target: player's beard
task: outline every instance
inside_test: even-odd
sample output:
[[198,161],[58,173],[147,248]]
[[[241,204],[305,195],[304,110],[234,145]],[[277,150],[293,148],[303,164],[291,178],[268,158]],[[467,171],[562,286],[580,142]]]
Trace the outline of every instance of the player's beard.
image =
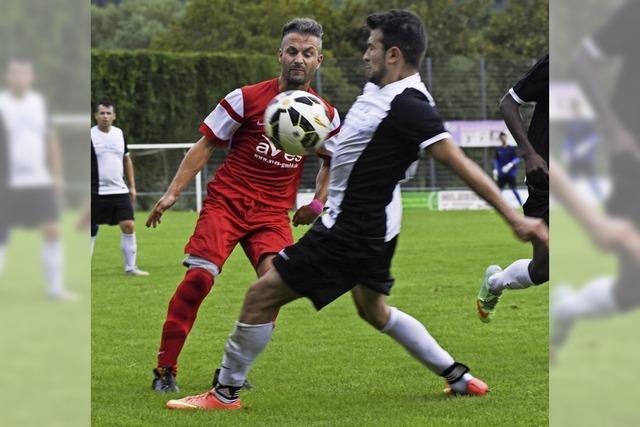
[[[303,86],[307,81],[307,72],[305,68],[290,67],[285,75],[285,79],[290,86]],[[299,70],[302,73],[291,73],[295,70]]]
[[386,69],[383,64],[381,68],[376,71],[372,71],[374,70],[369,65],[368,70],[368,81],[378,86],[380,86],[381,81],[383,80],[387,73]]

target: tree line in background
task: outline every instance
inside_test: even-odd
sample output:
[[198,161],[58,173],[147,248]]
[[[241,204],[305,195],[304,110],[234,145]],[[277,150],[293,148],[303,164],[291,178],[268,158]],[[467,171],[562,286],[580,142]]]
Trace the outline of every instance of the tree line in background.
[[432,57],[459,55],[510,58],[524,57],[535,58],[548,51],[548,0],[434,0],[420,1],[398,0],[282,0],[256,1],[221,0],[124,0],[104,6],[92,5],[92,47],[106,49],[147,49],[175,51],[232,51],[270,53],[279,45],[281,26],[294,16],[309,16],[319,21],[325,29],[324,47],[326,55],[340,58],[360,56],[368,33],[364,27],[364,19],[368,14],[393,8],[408,8],[421,16],[425,23],[430,41],[428,55]]

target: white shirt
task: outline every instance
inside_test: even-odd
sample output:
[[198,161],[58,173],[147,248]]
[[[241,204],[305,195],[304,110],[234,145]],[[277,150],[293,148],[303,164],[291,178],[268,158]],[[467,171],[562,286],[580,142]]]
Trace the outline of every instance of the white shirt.
[[47,163],[47,140],[48,124],[47,113],[44,98],[38,93],[31,91],[26,92],[22,98],[17,98],[8,91],[3,91],[0,95],[0,110],[7,134],[7,147],[9,175],[9,187],[16,189],[22,188],[45,187],[52,185],[52,178]]
[[129,155],[122,130],[118,127],[112,126],[108,133],[103,132],[95,125],[91,130],[91,142],[93,146],[96,158],[97,171],[91,173],[97,175],[99,188],[98,195],[125,194],[129,192],[124,180],[124,168],[123,163],[125,155]]

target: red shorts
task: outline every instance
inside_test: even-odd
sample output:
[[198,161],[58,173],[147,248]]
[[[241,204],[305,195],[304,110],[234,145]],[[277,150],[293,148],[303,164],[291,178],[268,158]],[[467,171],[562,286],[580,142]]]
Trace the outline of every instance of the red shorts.
[[222,271],[223,265],[232,252],[238,242],[242,244],[245,254],[256,269],[262,257],[267,254],[276,254],[281,250],[294,242],[287,209],[266,205],[238,194],[233,196],[224,195],[215,191],[209,193],[204,202],[193,234],[185,247],[185,253],[205,259],[213,263]]

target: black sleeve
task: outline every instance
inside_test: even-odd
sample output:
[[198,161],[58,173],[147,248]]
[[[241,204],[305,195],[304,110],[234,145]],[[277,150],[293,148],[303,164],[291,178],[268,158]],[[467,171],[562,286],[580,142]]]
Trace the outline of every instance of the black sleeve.
[[538,61],[516,84],[512,89],[520,100],[527,103],[532,102],[537,102],[541,100],[545,100],[548,96],[549,84],[549,55],[547,54]]
[[435,107],[431,105],[426,96],[422,93],[415,89],[409,89],[404,93],[396,97],[391,106],[393,114],[400,119],[401,124],[401,128],[406,134],[407,139],[421,148],[425,148],[433,143],[450,136],[445,127],[443,121]]
[[128,147],[126,139],[124,135],[124,132],[123,135],[124,149],[124,153],[125,155],[129,153]]
[[612,55],[616,55],[635,52],[637,48],[637,38],[635,35],[636,29],[640,23],[640,1],[634,0],[629,0],[622,5],[594,35],[592,39],[596,46],[603,54]]

